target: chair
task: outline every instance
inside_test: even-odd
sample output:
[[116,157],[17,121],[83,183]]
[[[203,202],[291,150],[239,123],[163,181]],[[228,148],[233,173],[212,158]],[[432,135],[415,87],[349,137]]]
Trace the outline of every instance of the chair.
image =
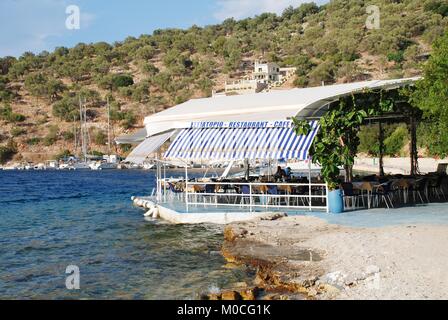
[[174,184],[170,183],[168,183],[168,187],[170,192],[170,196],[179,200],[180,198],[181,200],[184,194],[184,192],[183,191],[178,189]]
[[369,210],[372,204],[373,194],[373,187],[371,183],[366,181],[367,182],[363,182],[359,188],[358,188],[360,192],[359,198],[360,197],[363,203],[363,207],[367,207],[365,205],[365,198],[367,198],[367,206]]
[[[283,186],[279,186],[278,189],[279,190],[281,194],[285,195],[284,200],[285,198],[285,204],[288,206],[292,205],[291,204],[291,199],[293,199],[289,196],[291,196],[293,192],[292,191],[292,187],[289,185],[281,185]],[[294,199],[293,204],[295,200],[296,199]]]
[[269,186],[268,185],[268,189],[267,194],[268,194],[272,197],[269,197],[268,202],[268,203],[272,203],[272,201],[275,205],[279,205],[279,202],[280,198],[278,197],[274,197],[279,195],[278,188],[277,186],[273,185]]
[[199,195],[205,192],[205,189],[202,187],[198,185],[193,185],[192,192],[193,190],[194,202],[198,202],[198,195]]
[[356,192],[355,193],[354,188],[352,183],[347,183],[345,182],[340,185],[343,192],[344,204],[347,208],[349,203],[351,200],[351,208],[354,209],[356,208],[359,195],[360,194]]
[[414,202],[415,204],[416,200],[417,196],[418,196],[422,204],[426,202],[424,200],[423,197],[424,194],[428,203],[429,201],[426,191],[427,191],[428,179],[426,178],[420,178],[422,179],[417,179],[411,187],[411,191],[413,195]]
[[211,204],[212,202],[217,203],[216,189],[216,186],[213,184],[206,184],[205,187],[204,204],[208,198],[209,199]]
[[399,181],[394,182],[392,186],[398,195],[398,197],[401,201],[401,198],[403,198],[404,205],[408,203],[408,199],[409,191],[411,186],[408,180],[401,178],[403,179],[397,180]]
[[268,187],[265,185],[261,185],[257,187],[255,192],[259,194],[259,201],[261,205],[267,205],[268,203],[268,197],[266,196],[268,193]]
[[[310,191],[309,186],[297,186],[294,193],[296,196],[297,204],[298,206],[299,198],[305,208],[309,206],[308,200],[309,201],[310,200],[309,195]],[[306,179],[306,182],[303,182],[303,180],[300,181],[300,183],[308,183],[308,179]]]
[[390,209],[390,207],[394,208],[394,205],[392,200],[392,196],[393,192],[391,187],[392,185],[392,181],[389,181],[378,186],[377,190],[373,194],[377,197],[377,206],[381,205],[380,204],[379,200],[381,199],[381,203],[385,203],[388,209]]
[[440,201],[441,195],[445,201],[446,199],[442,184],[444,177],[440,175],[439,176],[435,176],[430,179],[428,183],[428,187],[430,195],[431,195],[438,198]]
[[249,205],[251,202],[251,193],[250,186],[248,185],[242,185],[241,188],[241,200],[240,204],[246,204],[246,201],[249,200]]

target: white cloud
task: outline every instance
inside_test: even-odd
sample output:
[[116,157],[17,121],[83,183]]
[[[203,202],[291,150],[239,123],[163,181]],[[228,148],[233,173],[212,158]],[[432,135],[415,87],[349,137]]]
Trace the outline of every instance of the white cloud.
[[[12,55],[18,56],[27,51],[31,51],[37,53],[44,50],[52,50],[55,42],[59,43],[65,37],[69,37],[72,31],[66,29],[65,24],[67,15],[65,11],[66,7],[72,3],[76,3],[77,0],[0,0],[0,19],[1,27],[4,31],[0,32],[0,56]],[[94,15],[83,11],[81,6],[81,29],[90,27],[95,17]]]
[[[258,14],[266,12],[271,12],[279,14],[286,8],[291,5],[296,7],[303,3],[312,2],[312,0],[218,0],[217,4],[218,6],[218,11],[215,12],[214,15],[218,20],[222,20],[233,17],[233,18],[238,19],[244,18]],[[324,1],[322,0],[318,1],[315,1],[316,3]]]

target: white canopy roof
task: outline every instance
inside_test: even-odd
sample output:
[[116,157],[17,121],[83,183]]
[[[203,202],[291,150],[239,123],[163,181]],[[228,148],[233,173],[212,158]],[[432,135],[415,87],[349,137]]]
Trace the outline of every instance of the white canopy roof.
[[144,128],[139,130],[133,134],[125,135],[119,137],[115,139],[115,142],[118,144],[136,144],[141,142],[144,141],[147,136],[147,133],[146,128]]
[[132,151],[126,159],[125,162],[135,163],[136,164],[143,164],[146,160],[148,156],[160,149],[161,146],[169,139],[174,135],[174,131],[169,132],[147,138]]
[[384,80],[379,80],[299,89],[273,91],[266,93],[261,93],[190,100],[167,110],[145,118],[145,124],[148,136],[150,136],[176,128],[181,128],[183,123],[202,121],[222,121],[226,122],[239,121],[264,121],[273,119],[278,120],[286,120],[296,116],[310,117],[322,115],[324,107],[344,96],[367,89],[384,89],[389,90],[411,84],[420,78],[406,78],[408,79]]

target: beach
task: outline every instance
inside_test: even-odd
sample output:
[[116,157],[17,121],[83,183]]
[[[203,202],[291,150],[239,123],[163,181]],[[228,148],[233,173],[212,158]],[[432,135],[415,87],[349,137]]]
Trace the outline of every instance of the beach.
[[424,224],[407,224],[370,228],[352,227],[330,224],[322,219],[309,216],[298,216],[236,224],[228,226],[225,232],[226,239],[222,251],[227,260],[236,263],[241,263],[258,270],[254,285],[268,291],[283,293],[272,298],[289,299],[293,293],[302,293],[306,299],[345,299],[349,300],[370,299],[448,299],[448,278],[444,271],[448,262],[448,225]]

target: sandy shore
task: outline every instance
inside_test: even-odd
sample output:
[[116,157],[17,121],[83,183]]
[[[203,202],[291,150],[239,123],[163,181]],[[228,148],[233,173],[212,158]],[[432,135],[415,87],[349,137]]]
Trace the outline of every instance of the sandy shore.
[[448,299],[448,225],[407,225],[378,228],[355,228],[333,225],[315,217],[288,217],[272,221],[259,221],[230,225],[225,232],[226,241],[223,247],[223,254],[230,261],[242,263],[258,269],[255,284],[268,290],[284,289],[290,292],[302,292],[315,299]]

